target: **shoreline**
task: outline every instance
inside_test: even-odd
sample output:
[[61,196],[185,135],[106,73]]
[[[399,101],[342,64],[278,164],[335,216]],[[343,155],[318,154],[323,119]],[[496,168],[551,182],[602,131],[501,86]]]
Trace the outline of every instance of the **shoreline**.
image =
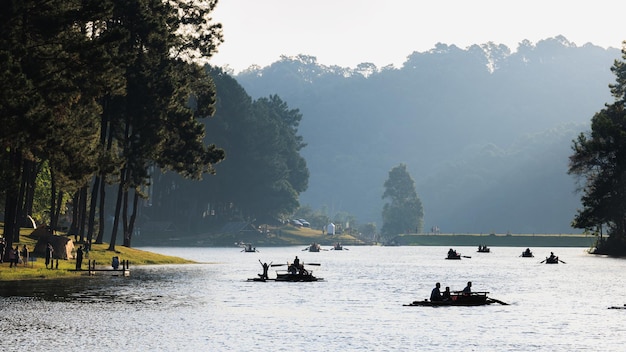
[[[484,245],[491,247],[571,247],[592,248],[597,238],[591,235],[561,234],[527,234],[521,235],[493,234],[409,234],[395,237],[392,242],[385,245],[414,246],[473,246]],[[213,245],[195,245],[181,241],[173,241],[164,245],[149,245],[141,244],[136,248],[117,246],[114,252],[108,250],[108,244],[93,244],[89,256],[85,257],[83,265],[86,268],[89,259],[96,261],[98,267],[110,267],[111,258],[116,255],[122,260],[128,260],[131,266],[150,265],[206,264],[183,258],[165,255],[140,249],[144,247],[162,248],[169,247],[177,247],[224,248],[235,247],[235,244]],[[0,285],[4,282],[31,280],[43,280],[73,278],[85,276],[89,277],[87,268],[77,272],[74,259],[55,259],[55,266],[58,260],[58,269],[47,269],[42,258],[37,258],[25,266],[19,263],[16,269],[9,268],[9,263],[0,263]],[[279,244],[257,243],[256,248],[309,245],[313,239],[305,237],[302,241],[286,244]],[[350,246],[368,246],[381,244],[351,243],[350,240],[341,243]],[[33,249],[35,243],[25,237],[19,245],[25,244]]]
[[519,235],[506,234],[418,234],[404,235],[398,236],[393,240],[399,245],[443,246],[471,246],[486,245],[490,247],[576,247],[591,248],[595,244],[597,237],[592,235],[560,234],[517,234]]

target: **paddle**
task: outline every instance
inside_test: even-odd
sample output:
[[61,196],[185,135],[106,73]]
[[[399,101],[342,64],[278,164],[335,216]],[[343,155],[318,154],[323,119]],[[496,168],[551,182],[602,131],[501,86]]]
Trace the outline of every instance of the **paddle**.
[[547,259],[548,258],[545,259],[538,263],[544,263]]
[[509,305],[508,303],[492,298],[488,298],[490,301],[501,304],[502,305]]
[[[321,266],[321,264],[319,263],[306,263],[306,265],[315,266]],[[305,264],[303,263],[302,265],[304,266]]]
[[289,264],[272,264],[269,266],[273,267],[284,266]]
[[471,256],[462,256],[460,257],[467,258],[471,258]]
[[559,259],[558,258],[559,262],[560,262],[564,264],[568,264],[567,263]]
[[305,247],[307,248],[302,249],[302,251],[305,251],[309,250],[309,247]]

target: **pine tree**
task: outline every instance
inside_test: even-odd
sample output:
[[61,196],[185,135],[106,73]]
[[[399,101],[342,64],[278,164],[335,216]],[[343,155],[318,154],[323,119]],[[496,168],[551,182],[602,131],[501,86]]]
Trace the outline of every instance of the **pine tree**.
[[573,142],[572,148],[574,152],[570,157],[568,173],[577,176],[582,182],[581,191],[581,200],[583,208],[578,211],[572,223],[573,227],[588,230],[601,234],[606,227],[609,238],[605,243],[601,238],[598,247],[599,252],[618,254],[626,253],[626,112],[625,108],[626,98],[626,41],[622,49],[622,60],[616,60],[611,70],[616,76],[616,83],[609,86],[615,99],[614,103],[606,105],[604,109],[596,113],[591,120],[591,131],[582,133]]
[[404,233],[410,233],[414,231],[418,233],[422,232],[423,228],[423,216],[424,216],[422,204],[417,194],[414,181],[408,172],[405,164],[400,164],[392,169],[389,173],[388,179],[384,183],[385,190],[382,198],[390,201],[384,205],[382,214],[383,222],[381,233],[384,237],[389,237]]

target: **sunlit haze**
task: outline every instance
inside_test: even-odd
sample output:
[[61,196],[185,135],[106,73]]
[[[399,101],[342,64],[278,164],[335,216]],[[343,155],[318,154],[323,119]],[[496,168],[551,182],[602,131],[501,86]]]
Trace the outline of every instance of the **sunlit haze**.
[[626,1],[605,0],[573,2],[536,0],[518,1],[476,0],[421,1],[389,0],[384,2],[369,0],[220,0],[212,16],[214,22],[222,23],[225,40],[209,63],[218,66],[227,66],[238,72],[254,64],[264,66],[279,60],[281,55],[292,56],[303,54],[316,57],[320,64],[354,67],[360,63],[369,62],[381,67],[392,64],[399,67],[413,51],[430,51],[438,42],[465,48],[471,45],[490,42],[507,45],[513,52],[525,38],[533,43],[560,35],[579,46],[589,43],[603,47],[619,48],[626,37],[622,17],[626,10]]

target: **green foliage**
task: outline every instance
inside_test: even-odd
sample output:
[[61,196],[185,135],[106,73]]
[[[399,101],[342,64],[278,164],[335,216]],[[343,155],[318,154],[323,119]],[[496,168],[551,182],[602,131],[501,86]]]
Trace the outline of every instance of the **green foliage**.
[[262,221],[268,218],[283,218],[294,212],[299,206],[298,196],[307,189],[309,173],[305,161],[300,152],[305,145],[298,133],[298,127],[302,116],[298,110],[290,109],[287,104],[276,95],[253,101],[235,80],[218,69],[211,69],[210,74],[216,83],[218,94],[218,98],[216,118],[207,123],[207,136],[226,150],[226,160],[216,167],[217,175],[206,185],[209,202],[223,216]]
[[414,181],[408,172],[405,164],[400,164],[392,169],[389,173],[388,179],[384,183],[385,190],[382,197],[390,201],[384,205],[382,213],[383,223],[381,231],[382,235],[388,237],[403,233],[407,233],[414,232],[421,233],[423,229],[423,208],[420,200],[417,194]]
[[[32,216],[38,225],[46,224],[50,224],[51,219],[50,216],[50,201],[52,196],[51,191],[51,187],[52,181],[50,172],[49,161],[45,161],[40,164],[40,168],[35,181],[35,188],[33,200],[33,211]],[[60,208],[60,214],[66,214],[68,208],[67,206],[71,199],[71,195],[66,192],[62,198],[62,203],[57,206]]]
[[35,192],[33,202],[33,217],[38,224],[49,224],[51,219],[50,216],[50,209],[51,189],[52,181],[48,162],[44,162],[40,171],[37,175],[35,186]]
[[369,222],[371,223],[364,224],[359,227],[359,231],[363,237],[372,240],[376,240],[377,231],[377,227],[375,223]]
[[[213,226],[219,229],[224,222],[254,220],[270,223],[291,215],[299,206],[299,194],[305,190],[308,184],[308,170],[305,161],[299,152],[305,146],[297,132],[301,115],[298,110],[291,109],[276,95],[254,101],[249,96],[233,78],[219,69],[206,66],[206,75],[197,75],[191,86],[192,98],[189,105],[195,116],[203,117],[213,115],[211,119],[203,119],[204,145],[209,145],[206,155],[225,159],[211,167],[214,174],[197,182],[183,179],[171,173],[155,173],[151,179],[151,208],[142,210],[145,216],[174,222],[183,231],[206,231]],[[196,135],[190,134],[185,138],[171,138],[172,147],[162,151],[173,167],[159,164],[163,170],[176,170],[176,162],[202,157],[201,149],[192,147],[197,143]]]
[[323,229],[329,222],[329,218],[326,213],[325,209],[317,210],[312,209],[309,205],[303,205],[298,208],[292,216],[289,217],[292,219],[305,219],[311,224],[311,228],[318,229]]
[[[317,208],[332,201],[355,215],[364,222],[375,221],[380,225],[381,189],[390,168],[402,160],[415,179],[421,201],[429,206],[426,227],[437,225],[451,232],[486,232],[490,230],[522,232],[571,232],[569,223],[579,201],[573,191],[573,180],[565,172],[572,138],[589,127],[589,118],[611,97],[605,85],[613,80],[609,67],[619,55],[619,50],[592,45],[577,46],[560,36],[532,43],[523,40],[518,48],[488,43],[461,48],[453,45],[438,44],[431,50],[409,53],[403,65],[378,69],[366,64],[354,69],[323,64],[310,57],[284,57],[268,66],[252,68],[237,75],[237,80],[253,98],[276,94],[305,113],[301,131],[308,144],[304,152],[312,181],[300,201]],[[490,146],[495,146],[497,155],[492,154]],[[388,165],[381,169],[371,165]]]
[[572,223],[574,227],[592,231],[597,229],[601,231],[603,227],[607,227],[610,240],[603,244],[609,252],[626,253],[626,106],[626,41],[622,50],[622,61],[616,61],[612,69],[613,73],[617,76],[616,84],[609,86],[616,102],[607,105],[593,116],[591,123],[591,132],[581,133],[573,143],[572,148],[574,152],[570,157],[569,173],[578,177],[582,182],[581,190],[582,194],[581,199],[583,208],[579,210]]
[[[13,233],[21,211],[30,211],[30,206],[40,221],[48,221],[66,201],[55,205],[54,201],[61,193],[68,197],[88,184],[96,173],[109,182],[119,182],[122,196],[127,200],[127,192],[145,184],[149,177],[148,168],[155,164],[197,180],[202,174],[214,172],[213,165],[223,159],[223,151],[204,142],[204,126],[198,119],[214,114],[215,88],[205,71],[192,61],[210,57],[222,40],[221,25],[212,23],[209,15],[216,5],[217,0],[133,0],[120,2],[86,0],[50,1],[42,2],[27,0],[0,3],[0,122],[4,126],[0,133],[0,142],[4,148],[0,157],[0,192],[7,197],[6,209],[19,209],[8,215],[7,232]],[[196,105],[192,108],[189,103],[193,95]],[[32,170],[45,171],[37,176]]]

